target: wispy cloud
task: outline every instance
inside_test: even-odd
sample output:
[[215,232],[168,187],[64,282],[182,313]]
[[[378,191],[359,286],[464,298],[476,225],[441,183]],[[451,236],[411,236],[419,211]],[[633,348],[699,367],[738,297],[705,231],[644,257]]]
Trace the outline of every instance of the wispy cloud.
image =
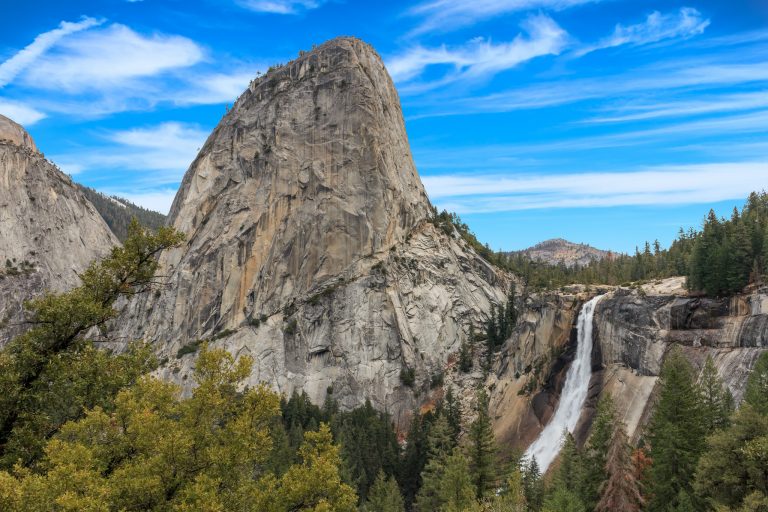
[[768,161],[715,163],[660,167],[630,172],[577,173],[513,176],[508,174],[490,175],[473,175],[429,176],[422,179],[431,198],[441,207],[460,213],[471,213],[560,208],[582,208],[648,205],[664,206],[715,202],[746,197],[768,174]]
[[483,20],[502,15],[525,11],[548,10],[556,11],[584,4],[595,3],[602,0],[474,0],[470,1],[462,0],[432,0],[422,3],[408,10],[406,14],[412,17],[422,18],[421,23],[409,34],[416,35],[431,32],[444,32],[471,25]]
[[34,65],[23,75],[22,80],[27,87],[77,93],[123,86],[136,79],[160,75],[173,70],[190,67],[202,61],[204,57],[203,49],[190,39],[180,36],[156,34],[149,36],[142,35],[123,25],[113,24],[103,29],[83,32],[63,40],[46,54],[38,57]]
[[688,7],[683,7],[677,12],[663,14],[657,11],[649,14],[643,23],[628,26],[617,24],[612,34],[593,45],[588,45],[574,52],[578,57],[594,51],[626,45],[637,46],[673,39],[683,39],[702,34],[709,25],[711,21],[703,17],[698,10]]
[[[157,33],[144,35],[122,24],[107,25],[101,20],[85,18],[79,23],[62,22],[58,29],[39,35],[31,44],[0,64],[0,85],[11,83],[17,86],[16,103],[30,103],[24,97],[34,98],[36,109],[48,113],[60,113],[88,118],[103,116],[122,111],[151,109],[162,103],[178,105],[213,104],[231,102],[245,89],[260,67],[255,64],[214,60],[197,42],[182,36]],[[27,120],[35,116],[26,115]]]
[[475,39],[458,48],[451,48],[444,46],[437,48],[414,47],[402,54],[393,57],[388,60],[388,69],[396,82],[407,82],[421,76],[430,66],[441,65],[451,66],[451,70],[437,80],[404,88],[403,92],[432,88],[449,83],[467,79],[475,79],[490,76],[504,70],[512,68],[523,62],[542,56],[560,53],[567,44],[569,38],[567,33],[546,15],[537,15],[527,19],[521,24],[527,35],[519,34],[512,42],[496,43],[483,39]]
[[24,126],[30,126],[46,117],[45,114],[25,104],[0,98],[0,114],[5,116]]
[[677,117],[682,117],[768,108],[768,89],[744,93],[713,95],[703,95],[693,99],[679,99],[655,101],[637,101],[607,106],[604,110],[610,113],[582,121],[585,124],[617,123]]
[[130,171],[132,181],[141,187],[152,187],[165,186],[178,183],[208,136],[209,132],[198,126],[175,122],[166,122],[159,125],[105,133],[104,137],[108,144],[86,151],[56,155],[53,160],[60,163],[63,169],[69,169],[75,166],[79,172],[93,171]]
[[326,0],[237,0],[237,4],[247,9],[258,12],[276,14],[297,14],[304,11],[314,9],[320,7]]
[[36,61],[48,50],[62,39],[69,35],[100,25],[103,21],[88,17],[84,17],[80,22],[70,22],[62,21],[56,29],[40,34],[35,38],[33,42],[0,64],[0,87],[5,86],[13,80],[24,70]]

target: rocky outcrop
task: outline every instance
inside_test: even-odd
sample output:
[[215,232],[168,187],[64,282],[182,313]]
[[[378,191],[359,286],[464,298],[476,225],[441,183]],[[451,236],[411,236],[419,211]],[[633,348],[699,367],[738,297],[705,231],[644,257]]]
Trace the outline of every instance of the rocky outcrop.
[[605,258],[614,258],[614,253],[607,251],[598,249],[586,244],[575,243],[559,238],[538,243],[534,246],[524,250],[511,253],[512,255],[521,254],[532,260],[546,263],[550,265],[557,265],[562,264],[568,267],[581,266],[585,266],[594,261],[598,261]]
[[[446,233],[429,223],[432,210],[412,161],[397,94],[379,56],[366,44],[353,38],[335,39],[252,82],[216,128],[189,169],[171,208],[169,223],[187,235],[187,244],[161,255],[161,273],[168,275],[168,286],[159,293],[132,301],[118,325],[127,338],[143,337],[154,342],[166,361],[163,376],[184,382],[194,363],[194,345],[205,337],[237,354],[251,354],[256,360],[250,383],[266,381],[285,393],[301,387],[318,403],[330,392],[345,408],[358,405],[368,398],[378,407],[397,414],[411,409],[468,334],[470,324],[480,325],[492,302],[503,302],[508,280],[471,250],[456,233]],[[411,370],[416,382],[408,385]]]
[[63,291],[77,285],[79,281],[78,273],[83,271],[93,259],[106,255],[117,241],[98,213],[73,184],[71,180],[40,154],[31,138],[22,127],[0,115],[0,346],[23,330],[23,303],[47,290]]
[[[600,304],[596,313],[596,338],[601,349],[600,364],[603,369],[603,386],[615,396],[631,435],[650,416],[646,406],[651,397],[665,355],[672,344],[681,345],[692,364],[700,368],[708,355],[712,356],[721,377],[737,401],[741,400],[748,375],[760,353],[768,348],[768,323],[767,318],[768,288],[756,289],[748,293],[720,299],[689,297],[681,290],[682,278],[674,278],[633,290],[621,288],[608,295]],[[677,293],[668,293],[671,288]]]
[[551,416],[557,404],[565,373],[570,363],[575,336],[567,334],[582,302],[595,294],[606,294],[596,308],[594,319],[593,373],[587,402],[575,434],[579,442],[586,439],[596,404],[601,394],[610,393],[631,436],[638,437],[651,415],[658,377],[665,355],[673,344],[680,345],[693,365],[700,369],[708,356],[712,356],[719,374],[737,401],[741,401],[748,375],[760,354],[768,348],[768,288],[760,288],[731,298],[713,299],[688,296],[684,288],[684,278],[672,278],[633,288],[610,288],[589,291],[583,287],[545,295],[526,301],[523,319],[503,348],[488,380],[497,438],[516,449],[523,449],[533,441]]

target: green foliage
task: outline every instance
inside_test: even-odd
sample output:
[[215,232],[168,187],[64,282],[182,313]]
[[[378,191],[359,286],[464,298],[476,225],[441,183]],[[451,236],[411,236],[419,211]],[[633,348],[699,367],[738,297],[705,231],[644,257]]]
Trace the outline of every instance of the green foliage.
[[543,512],[587,512],[578,495],[572,491],[558,487],[545,500],[543,506]]
[[748,403],[744,403],[732,417],[728,428],[716,432],[707,439],[707,446],[696,468],[695,488],[698,495],[711,503],[736,509],[742,505],[750,494],[755,491],[768,495],[768,422],[768,416]]
[[675,346],[668,354],[664,362],[660,376],[661,390],[648,431],[648,437],[651,447],[650,453],[653,463],[650,469],[650,493],[652,497],[647,510],[654,511],[665,511],[677,505],[681,490],[690,496],[692,492],[692,481],[697,462],[704,449],[704,440],[706,433],[704,422],[704,412],[699,398],[700,394],[694,376],[694,371],[679,348]]
[[463,340],[460,347],[458,365],[461,372],[465,373],[469,373],[472,369],[473,365],[473,361],[472,346],[467,340]]
[[591,433],[584,450],[582,467],[581,469],[580,494],[585,505],[588,510],[593,510],[600,498],[600,487],[607,477],[606,466],[608,450],[617,425],[615,407],[611,396],[607,394],[600,398]]
[[340,481],[338,448],[332,444],[329,427],[321,426],[319,431],[307,433],[299,454],[299,463],[292,465],[280,476],[264,470],[273,454],[271,429],[279,412],[279,397],[264,386],[238,392],[238,385],[250,372],[252,361],[248,356],[235,359],[223,350],[209,350],[204,345],[198,358],[195,374],[196,387],[191,398],[183,400],[176,386],[148,377],[142,378],[132,387],[118,393],[113,412],[98,407],[89,410],[84,418],[64,425],[59,435],[46,444],[44,458],[37,474],[16,466],[14,474],[0,473],[0,489],[0,503],[7,505],[6,510],[218,510],[287,511],[301,503],[302,510],[355,510],[356,497],[353,490]]
[[157,267],[156,257],[164,249],[179,244],[184,237],[169,228],[160,228],[156,234],[146,230],[134,220],[129,227],[129,235],[122,247],[113,248],[110,256],[99,262],[92,263],[81,276],[82,285],[63,294],[48,294],[27,304],[31,327],[27,332],[11,341],[0,354],[0,464],[7,468],[20,460],[23,465],[33,464],[41,455],[43,444],[66,421],[77,418],[87,409],[97,406],[107,409],[111,408],[114,395],[155,364],[149,350],[136,347],[116,357],[94,348],[94,341],[87,336],[95,331],[105,336],[107,323],[117,315],[112,306],[118,298],[149,290],[155,284],[154,277]]
[[412,388],[415,384],[415,380],[416,376],[415,373],[415,369],[407,367],[403,367],[399,375],[401,383],[406,386]]
[[712,357],[708,356],[699,379],[700,398],[704,424],[706,428],[706,432],[710,433],[728,426],[730,415],[734,408],[734,402],[731,394],[724,385],[723,381],[719,377]]
[[439,504],[439,508],[433,510],[439,510],[447,512],[464,512],[471,508],[475,503],[475,490],[470,473],[467,459],[462,452],[460,448],[456,447],[445,462],[445,466],[441,476],[438,488],[437,500]]
[[429,429],[427,440],[426,464],[421,475],[422,483],[416,499],[416,510],[422,512],[438,510],[442,503],[440,492],[447,461],[455,446],[446,417],[439,415]]
[[136,219],[141,226],[152,230],[156,230],[165,225],[166,216],[157,212],[149,210],[134,204],[128,200],[114,196],[106,196],[89,187],[78,185],[78,187],[85,196],[94,206],[109,227],[118,239],[123,242],[128,238],[129,230],[132,219]]
[[768,415],[768,351],[761,354],[748,379],[744,397],[744,402],[749,405],[756,411],[763,415]]
[[538,464],[534,456],[532,457],[528,464],[524,467],[522,480],[525,500],[531,512],[539,512],[542,510],[544,497],[544,484]]
[[595,508],[595,512],[612,512],[616,511],[629,512],[640,512],[644,503],[639,480],[630,453],[630,448],[624,424],[617,421],[606,458],[606,467],[607,479],[600,485],[600,499]]
[[444,399],[441,404],[442,408],[441,412],[445,415],[447,421],[450,428],[453,440],[457,444],[461,433],[462,423],[462,415],[461,404],[456,398],[453,392],[453,388],[449,386]]
[[403,499],[401,495],[396,481],[391,476],[387,477],[383,471],[379,471],[375,481],[369,492],[368,498],[361,512],[405,512]]
[[497,453],[491,421],[488,411],[488,397],[483,389],[477,395],[476,418],[470,426],[468,434],[468,449],[472,481],[476,497],[480,499],[490,496],[494,493],[497,487],[497,476],[496,471]]

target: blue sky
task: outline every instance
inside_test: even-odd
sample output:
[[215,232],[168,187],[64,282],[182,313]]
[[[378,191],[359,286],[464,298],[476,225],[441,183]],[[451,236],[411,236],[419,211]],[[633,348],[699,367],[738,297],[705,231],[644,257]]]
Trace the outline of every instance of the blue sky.
[[711,206],[724,216],[752,190],[768,188],[768,3],[764,0],[471,0],[426,0],[419,2],[340,0],[72,0],[65,2],[14,2],[3,6],[0,34],[0,112],[26,125],[44,154],[78,181],[156,209],[167,210],[183,173],[226,109],[256,74],[336,35],[355,35],[372,44],[383,57],[399,89],[415,161],[434,205],[458,212],[478,235],[496,249],[517,249],[556,236],[625,252],[647,239],[669,243],[679,227],[697,226]]

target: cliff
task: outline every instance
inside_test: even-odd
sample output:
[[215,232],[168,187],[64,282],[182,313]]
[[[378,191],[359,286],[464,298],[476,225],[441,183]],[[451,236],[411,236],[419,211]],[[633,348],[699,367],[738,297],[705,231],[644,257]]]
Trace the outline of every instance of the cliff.
[[98,213],[77,188],[72,181],[39,153],[32,139],[22,127],[0,115],[0,346],[23,330],[23,303],[47,290],[64,291],[79,284],[78,273],[83,271],[93,259],[106,255],[117,241]]
[[[503,302],[509,278],[490,266],[454,233],[447,233],[428,222],[433,212],[412,160],[397,93],[381,60],[371,47],[356,39],[340,38],[329,42],[252,82],[213,132],[186,174],[167,221],[188,236],[186,245],[161,255],[161,273],[168,276],[168,286],[156,295],[141,297],[129,304],[118,326],[127,338],[142,337],[155,343],[165,363],[161,375],[185,383],[193,364],[198,340],[209,339],[236,354],[251,354],[256,360],[250,383],[266,381],[284,393],[301,388],[320,404],[330,391],[343,407],[354,407],[369,397],[376,407],[398,414],[419,404],[433,376],[442,372],[450,354],[457,351],[471,324],[480,326],[492,302]],[[412,370],[416,377],[412,388],[405,378]]]

